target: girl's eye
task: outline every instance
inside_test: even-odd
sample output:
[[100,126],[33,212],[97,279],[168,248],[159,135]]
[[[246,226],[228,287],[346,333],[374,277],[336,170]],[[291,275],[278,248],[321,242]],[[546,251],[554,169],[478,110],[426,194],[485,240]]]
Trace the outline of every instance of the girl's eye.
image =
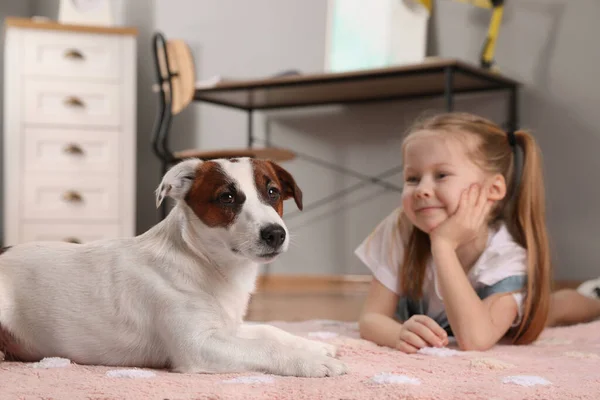
[[413,176],[408,176],[410,177],[406,177],[405,181],[408,183],[416,183],[418,182],[418,178]]
[[438,173],[437,176],[438,179],[442,179],[448,176],[450,174],[444,173]]

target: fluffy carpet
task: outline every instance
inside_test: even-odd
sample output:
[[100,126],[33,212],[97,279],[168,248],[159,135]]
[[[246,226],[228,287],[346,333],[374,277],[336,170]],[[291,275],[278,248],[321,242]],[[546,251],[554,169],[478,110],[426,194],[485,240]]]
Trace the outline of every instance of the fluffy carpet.
[[322,320],[297,323],[272,322],[272,324],[300,335],[339,344],[339,357],[348,364],[350,374],[332,378],[298,378],[274,376],[254,373],[217,375],[178,374],[154,370],[81,366],[64,359],[45,359],[38,363],[0,362],[0,396],[1,400],[52,399],[170,399],[431,399],[598,399],[600,395],[600,321],[576,326],[547,329],[535,344],[527,346],[499,345],[486,352],[461,352],[453,345],[443,349],[423,349],[420,354],[406,355],[359,339],[356,324]]

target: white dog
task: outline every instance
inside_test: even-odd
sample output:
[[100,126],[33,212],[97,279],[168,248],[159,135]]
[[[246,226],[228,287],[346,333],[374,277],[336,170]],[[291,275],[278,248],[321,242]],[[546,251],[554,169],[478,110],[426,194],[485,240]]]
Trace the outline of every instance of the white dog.
[[158,368],[169,368],[177,372],[226,373],[252,371],[283,375],[310,377],[336,376],[346,372],[346,366],[335,357],[335,346],[293,335],[269,325],[243,324],[250,294],[254,289],[259,264],[270,262],[287,249],[289,242],[288,230],[282,220],[283,200],[291,197],[302,209],[302,194],[291,175],[275,163],[250,159],[233,159],[212,161],[186,160],[176,165],[166,173],[156,193],[157,206],[168,196],[177,202],[167,218],[140,236],[78,244],[55,242],[35,242],[16,245],[5,250],[0,256],[0,350],[13,360],[36,361],[44,357],[64,357],[81,364]]

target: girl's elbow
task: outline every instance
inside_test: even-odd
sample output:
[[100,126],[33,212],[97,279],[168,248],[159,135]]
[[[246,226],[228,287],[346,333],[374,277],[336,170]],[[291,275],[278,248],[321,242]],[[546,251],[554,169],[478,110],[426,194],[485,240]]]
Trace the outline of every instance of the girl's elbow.
[[379,327],[377,321],[377,314],[373,313],[365,313],[359,318],[358,325],[359,331],[359,335],[361,339],[369,340],[373,340],[373,335],[374,331],[377,331]]
[[371,328],[369,314],[365,314],[360,316],[360,318],[358,322],[359,334],[360,338],[363,339],[368,339]]
[[463,351],[486,351],[490,349],[494,346],[495,342],[493,342],[484,338],[473,337],[469,338],[465,338],[458,337],[456,338],[459,349]]

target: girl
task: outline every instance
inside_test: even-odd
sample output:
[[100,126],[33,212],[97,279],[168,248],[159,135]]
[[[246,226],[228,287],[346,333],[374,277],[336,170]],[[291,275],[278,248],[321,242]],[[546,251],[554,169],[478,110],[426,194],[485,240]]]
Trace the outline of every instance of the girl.
[[[525,131],[505,132],[489,120],[465,113],[452,113],[435,116],[410,128],[402,146],[405,180],[401,206],[391,213],[357,249],[356,254],[372,271],[374,278],[359,322],[361,337],[411,354],[425,346],[444,347],[452,334],[462,350],[486,350],[506,336],[514,343],[525,344],[535,340],[548,322],[552,324],[568,323],[568,305],[575,299],[582,312],[575,319],[582,320],[600,316],[600,302],[580,295],[574,290],[556,292],[551,301],[551,267],[545,217],[544,189],[540,151],[533,137]],[[523,163],[517,163],[519,148],[522,153]]]

